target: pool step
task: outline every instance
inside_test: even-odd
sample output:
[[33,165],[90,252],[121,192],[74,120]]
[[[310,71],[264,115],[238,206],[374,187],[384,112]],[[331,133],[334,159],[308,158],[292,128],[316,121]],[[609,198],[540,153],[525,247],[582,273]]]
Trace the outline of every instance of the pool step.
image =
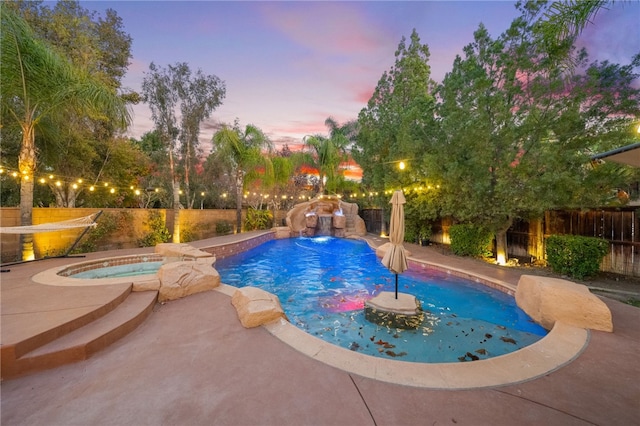
[[[157,299],[157,291],[131,292],[127,298],[114,309],[94,321],[34,350],[27,353],[15,360],[10,376],[18,376],[44,370],[87,359],[98,351],[105,348],[132,331],[146,319],[152,311]],[[8,378],[7,371],[3,371],[3,379]]]

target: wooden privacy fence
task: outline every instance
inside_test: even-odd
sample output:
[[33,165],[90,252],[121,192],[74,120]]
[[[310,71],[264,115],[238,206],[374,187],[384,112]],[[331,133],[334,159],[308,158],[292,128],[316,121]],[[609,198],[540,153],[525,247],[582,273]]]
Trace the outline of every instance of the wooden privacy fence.
[[550,211],[545,214],[545,236],[556,234],[563,234],[580,235],[601,238],[608,240],[610,244],[610,253],[603,259],[600,270],[633,276],[640,276],[640,209],[635,207],[616,209],[601,209],[585,211]]
[[640,210],[635,206],[626,208],[582,210],[556,210],[546,212],[542,221],[516,221],[507,233],[507,242],[510,256],[523,258],[544,259],[544,238],[553,235],[576,235],[600,238],[608,240],[610,248],[609,252],[603,259],[600,266],[600,271],[611,272],[631,276],[640,276]]
[[[559,210],[546,212],[543,219],[529,221],[519,220],[514,223],[507,233],[508,256],[531,261],[538,259],[545,259],[544,239],[553,234],[578,235],[608,239],[610,246],[609,254],[602,260],[600,267],[601,271],[631,276],[640,276],[640,207],[633,207],[586,210]],[[448,231],[452,221],[448,219],[442,219],[432,224],[431,242],[445,244],[450,244]],[[381,210],[371,209],[361,211],[369,232],[379,233],[381,226]]]

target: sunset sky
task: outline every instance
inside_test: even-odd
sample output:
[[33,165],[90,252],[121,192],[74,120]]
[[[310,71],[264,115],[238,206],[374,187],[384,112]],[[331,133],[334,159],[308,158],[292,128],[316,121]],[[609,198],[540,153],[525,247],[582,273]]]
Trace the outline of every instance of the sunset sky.
[[[242,126],[250,123],[262,128],[277,144],[297,145],[306,134],[328,133],[323,121],[331,115],[340,123],[355,118],[366,104],[382,73],[393,65],[395,51],[402,36],[409,37],[415,27],[423,42],[430,46],[432,78],[440,82],[464,46],[473,41],[473,33],[482,22],[494,38],[503,32],[518,14],[512,1],[329,2],[328,2],[108,1],[86,1],[82,5],[101,14],[108,8],[114,9],[123,20],[124,30],[131,35],[133,59],[123,85],[140,92],[143,78],[151,62],[161,66],[186,61],[193,71],[199,68],[206,74],[214,74],[226,82],[227,96],[202,129],[201,141],[209,141],[218,122],[231,123],[238,117]],[[588,48],[590,58],[628,64],[634,54],[640,51],[640,2],[613,2],[607,10],[602,9],[581,37],[581,44]],[[146,104],[134,107],[134,123],[129,133],[137,138],[154,127]]]

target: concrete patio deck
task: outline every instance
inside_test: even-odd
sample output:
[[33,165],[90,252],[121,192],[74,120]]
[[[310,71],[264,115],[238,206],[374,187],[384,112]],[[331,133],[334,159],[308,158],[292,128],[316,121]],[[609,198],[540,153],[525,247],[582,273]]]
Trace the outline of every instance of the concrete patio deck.
[[[640,309],[603,297],[613,314],[614,333],[592,331],[587,348],[571,363],[536,379],[510,385],[468,390],[437,390],[387,383],[347,372],[312,359],[276,338],[264,327],[246,330],[241,326],[229,297],[222,292],[212,291],[156,306],[151,316],[134,331],[85,361],[1,382],[1,424],[6,425],[134,424],[221,425],[381,425],[437,424],[490,425],[636,425],[640,414]],[[82,260],[67,258],[11,266],[11,272],[1,274],[2,318],[2,336],[5,343],[5,325],[10,316],[19,316],[31,328],[39,328],[34,318],[50,321],[50,315],[64,315],[62,311],[47,312],[47,305],[54,297],[73,298],[72,292],[33,283],[30,277],[42,270]],[[410,246],[412,257],[494,278],[515,285],[523,270],[500,267],[447,255],[429,247]],[[192,243],[199,248],[228,243],[240,236],[231,236]],[[87,259],[152,251],[147,249],[89,254]],[[92,304],[90,290],[82,290],[85,305]],[[367,236],[374,245],[382,242],[377,237]],[[11,310],[18,304],[22,307],[21,314]]]

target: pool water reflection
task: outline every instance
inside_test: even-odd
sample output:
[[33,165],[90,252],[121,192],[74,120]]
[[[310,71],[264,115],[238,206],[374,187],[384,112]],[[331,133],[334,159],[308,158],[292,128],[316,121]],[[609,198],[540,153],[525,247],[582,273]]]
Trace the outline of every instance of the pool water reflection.
[[420,301],[426,316],[421,326],[415,330],[393,329],[371,323],[364,319],[364,302],[382,291],[394,291],[394,275],[383,266],[373,250],[364,242],[330,237],[273,240],[246,252],[217,261],[216,267],[224,283],[238,287],[255,286],[277,295],[291,323],[309,333],[330,343],[369,355],[406,361],[439,363],[469,361],[488,358],[509,353],[538,341],[547,332],[517,307],[514,298],[495,289],[436,270],[407,271],[400,275],[399,290],[416,296]]

